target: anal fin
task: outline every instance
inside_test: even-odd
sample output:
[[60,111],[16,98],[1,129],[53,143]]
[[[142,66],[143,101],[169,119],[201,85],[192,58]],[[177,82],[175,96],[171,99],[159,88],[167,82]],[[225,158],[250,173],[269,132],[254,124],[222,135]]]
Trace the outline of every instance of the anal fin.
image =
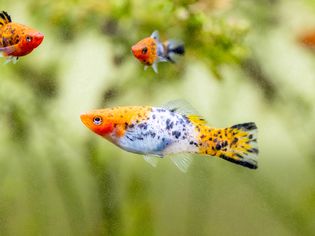
[[186,173],[188,169],[192,162],[192,158],[189,154],[184,153],[173,155],[170,157],[172,162],[179,168],[179,170],[185,173]]

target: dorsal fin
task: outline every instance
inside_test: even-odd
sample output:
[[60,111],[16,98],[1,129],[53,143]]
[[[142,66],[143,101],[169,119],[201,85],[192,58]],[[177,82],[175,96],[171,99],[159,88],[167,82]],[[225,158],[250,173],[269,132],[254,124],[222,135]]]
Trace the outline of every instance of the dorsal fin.
[[0,27],[11,22],[12,22],[11,19],[11,18],[8,14],[7,12],[3,11],[1,12],[0,13]]
[[168,104],[163,105],[163,107],[171,111],[179,113],[188,117],[192,122],[200,124],[205,124],[207,123],[204,118],[200,115],[198,113],[195,108],[192,107],[188,102],[184,100],[178,99],[179,100],[174,100],[167,103]]
[[163,107],[171,111],[179,113],[183,115],[197,115],[198,113],[187,101],[180,99],[176,99],[178,100],[174,100],[170,101],[163,105]]
[[150,37],[158,41],[159,41],[159,34],[157,30],[155,30],[151,35]]
[[189,120],[193,123],[197,125],[203,125],[207,124],[207,123],[205,119],[198,115],[189,115],[187,116]]

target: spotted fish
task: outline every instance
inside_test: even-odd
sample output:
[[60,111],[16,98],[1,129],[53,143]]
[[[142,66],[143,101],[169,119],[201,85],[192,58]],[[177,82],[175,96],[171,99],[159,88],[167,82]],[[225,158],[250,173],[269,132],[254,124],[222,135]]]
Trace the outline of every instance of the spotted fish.
[[158,31],[154,31],[150,37],[145,38],[133,45],[131,49],[133,54],[139,61],[145,65],[145,70],[148,66],[152,66],[153,70],[158,74],[158,69],[157,64],[160,62],[167,62],[176,63],[178,56],[184,55],[185,51],[184,45],[180,42],[175,40],[169,40],[164,42],[160,42],[159,37]]
[[44,35],[36,30],[24,25],[12,22],[11,17],[3,10],[0,14],[0,57],[2,56],[6,58],[6,63],[11,61],[15,64],[19,57],[27,55],[40,45],[43,40]]
[[257,139],[257,128],[254,122],[235,125],[228,128],[214,128],[207,125],[205,120],[197,114],[193,108],[182,101],[177,100],[169,103],[162,107],[140,106],[118,107],[96,110],[81,115],[82,122],[91,130],[95,133],[105,138],[119,147],[130,152],[144,155],[145,160],[154,166],[156,166],[158,160],[168,155],[180,170],[186,171],[191,161],[191,155],[186,154],[202,154],[202,156],[215,156],[240,165],[253,169],[257,169],[257,158],[258,154]]

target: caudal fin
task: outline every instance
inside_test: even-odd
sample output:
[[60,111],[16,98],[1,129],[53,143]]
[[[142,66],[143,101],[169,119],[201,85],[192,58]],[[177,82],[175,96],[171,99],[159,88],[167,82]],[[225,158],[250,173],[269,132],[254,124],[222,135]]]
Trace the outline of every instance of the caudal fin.
[[224,129],[215,129],[211,131],[211,144],[209,147],[208,153],[234,163],[247,167],[251,169],[257,169],[257,158],[259,152],[257,142],[257,128],[256,123],[250,122],[232,126],[232,127]]
[[169,40],[167,43],[167,59],[171,62],[176,63],[178,59],[179,56],[183,56],[185,53],[185,48],[183,43],[178,41],[173,40]]

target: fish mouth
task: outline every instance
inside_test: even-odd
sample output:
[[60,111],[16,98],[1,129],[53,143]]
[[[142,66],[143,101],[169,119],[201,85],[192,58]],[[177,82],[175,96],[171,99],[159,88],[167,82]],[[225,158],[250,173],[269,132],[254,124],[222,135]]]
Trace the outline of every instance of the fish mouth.
[[86,113],[82,114],[81,113],[80,118],[81,120],[84,125],[89,128],[91,127],[90,120],[90,116]]
[[35,35],[34,33],[33,39],[34,37],[34,47],[35,47],[39,46],[42,42],[44,38],[44,34],[43,34],[39,32],[38,31]]
[[42,42],[45,36],[43,36],[45,35],[41,33],[37,33],[36,36],[36,37],[40,43]]
[[135,45],[131,47],[131,50],[134,56],[136,56],[137,49]]

